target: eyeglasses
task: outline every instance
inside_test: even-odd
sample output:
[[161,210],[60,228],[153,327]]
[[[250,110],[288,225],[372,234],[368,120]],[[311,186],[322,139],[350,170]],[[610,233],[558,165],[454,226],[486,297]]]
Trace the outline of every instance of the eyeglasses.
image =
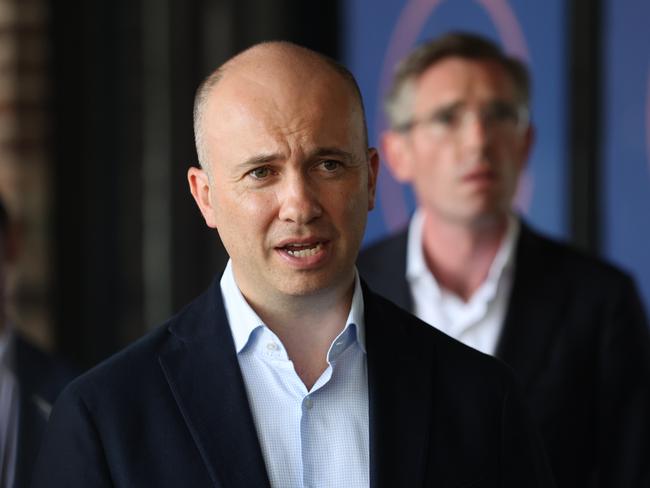
[[466,127],[470,118],[476,118],[484,128],[490,131],[513,132],[520,131],[526,128],[529,122],[528,109],[524,106],[502,101],[494,101],[482,107],[478,110],[470,109],[463,103],[455,103],[435,110],[425,118],[415,118],[395,127],[396,131],[406,133],[419,126],[431,131],[432,135],[441,136],[458,134]]

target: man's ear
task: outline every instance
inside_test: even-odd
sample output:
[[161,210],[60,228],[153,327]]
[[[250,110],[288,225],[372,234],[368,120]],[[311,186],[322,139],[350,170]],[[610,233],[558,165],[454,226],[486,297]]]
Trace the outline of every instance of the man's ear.
[[368,209],[369,211],[373,209],[375,205],[375,201],[377,180],[380,164],[378,151],[374,148],[368,148],[368,198]]
[[212,189],[210,182],[210,178],[208,174],[205,170],[191,166],[187,174],[190,191],[201,212],[208,227],[213,228],[217,227],[211,195]]
[[385,162],[394,178],[401,183],[409,183],[412,179],[412,169],[410,153],[410,149],[408,145],[407,135],[395,131],[387,130],[381,136],[381,145],[383,153],[385,157]]

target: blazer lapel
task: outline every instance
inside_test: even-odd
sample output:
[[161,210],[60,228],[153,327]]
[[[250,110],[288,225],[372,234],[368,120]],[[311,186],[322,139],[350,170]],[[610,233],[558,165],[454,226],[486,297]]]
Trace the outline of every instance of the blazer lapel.
[[385,276],[388,280],[385,286],[386,291],[391,294],[385,296],[405,310],[413,311],[414,305],[410,290],[410,286],[406,278],[407,264],[408,230],[405,230],[396,236],[391,244],[395,250],[390,253],[394,258],[384,262],[383,266],[387,268]]
[[170,331],[179,339],[175,346],[160,355],[160,363],[184,419],[201,454],[215,485],[224,488],[270,487],[269,481],[246,393],[222,300],[219,284],[216,279],[211,288],[200,303],[195,306],[197,313],[189,314],[190,318],[171,326]]
[[402,486],[419,486],[423,484],[429,440],[431,412],[433,407],[432,357],[419,349],[417,339],[409,336],[409,331],[400,323],[400,319],[364,285],[364,291],[369,400],[370,440],[370,487],[375,488]]
[[362,252],[358,259],[359,269],[362,278],[366,280],[372,290],[387,298],[399,306],[407,310],[413,310],[413,301],[408,282],[406,278],[408,230],[405,230],[373,246]]
[[504,325],[497,349],[496,356],[511,366],[525,387],[530,387],[543,369],[562,321],[557,318],[565,308],[569,294],[565,292],[563,283],[555,278],[557,274],[551,269],[559,264],[548,257],[542,241],[537,237],[522,223],[521,232],[516,252],[516,264],[512,292]]

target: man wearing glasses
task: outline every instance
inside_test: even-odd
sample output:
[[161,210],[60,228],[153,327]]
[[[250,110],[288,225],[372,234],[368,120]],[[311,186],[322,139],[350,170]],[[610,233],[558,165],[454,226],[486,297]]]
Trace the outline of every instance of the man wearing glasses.
[[530,408],[544,438],[558,486],[650,486],[650,344],[646,319],[633,281],[619,270],[537,234],[512,212],[513,197],[533,141],[533,130],[529,118],[530,82],[524,64],[504,54],[496,45],[475,35],[452,33],[418,47],[399,66],[385,104],[391,128],[382,135],[384,157],[397,180],[412,184],[419,205],[406,230],[365,250],[359,260],[359,270],[372,288],[441,330],[478,350],[501,358],[514,369],[525,389]]

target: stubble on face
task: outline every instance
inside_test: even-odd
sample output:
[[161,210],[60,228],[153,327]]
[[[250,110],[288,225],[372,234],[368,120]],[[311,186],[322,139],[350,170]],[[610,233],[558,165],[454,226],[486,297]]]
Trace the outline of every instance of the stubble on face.
[[[459,225],[482,227],[501,223],[509,212],[519,178],[528,150],[525,133],[511,134],[496,133],[489,130],[476,120],[452,137],[436,139],[424,130],[414,130],[407,135],[412,167],[412,181],[420,206],[434,219]],[[413,100],[415,117],[425,117],[443,107],[457,104],[475,111],[496,100],[517,103],[514,85],[500,66],[488,61],[474,61],[457,58],[450,58],[434,64],[416,81]]]
[[271,296],[306,296],[327,293],[341,293],[351,285],[356,257],[363,233],[369,205],[368,165],[361,112],[350,90],[338,74],[312,55],[269,46],[250,53],[228,66],[223,77],[211,92],[206,111],[205,139],[211,155],[212,200],[217,229],[232,260],[237,282],[247,299],[264,300]]

